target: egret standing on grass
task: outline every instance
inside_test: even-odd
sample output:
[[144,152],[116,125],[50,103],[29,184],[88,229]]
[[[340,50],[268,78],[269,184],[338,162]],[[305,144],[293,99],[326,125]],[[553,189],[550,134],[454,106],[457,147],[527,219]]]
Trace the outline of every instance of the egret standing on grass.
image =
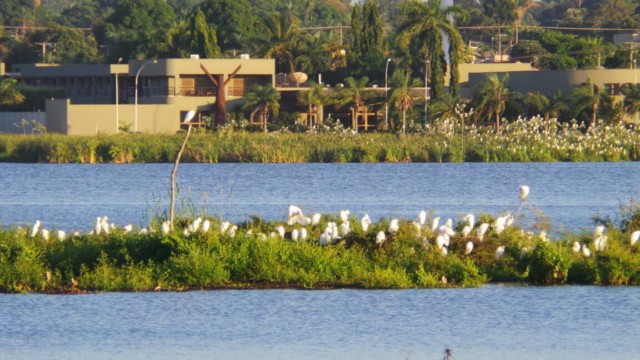
[[182,145],[177,155],[176,159],[171,175],[171,192],[170,215],[170,221],[169,219],[170,230],[173,230],[175,215],[175,181],[178,165],[187,143],[192,127],[191,121],[192,121],[196,114],[196,110],[189,110],[184,116],[182,123],[184,124],[188,124],[188,130]]
[[635,230],[630,236],[630,245],[633,246],[637,243],[640,238],[640,230]]

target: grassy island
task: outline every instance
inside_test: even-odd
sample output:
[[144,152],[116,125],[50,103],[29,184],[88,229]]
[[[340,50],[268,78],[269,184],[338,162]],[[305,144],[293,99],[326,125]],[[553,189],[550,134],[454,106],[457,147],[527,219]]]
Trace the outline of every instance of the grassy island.
[[[536,117],[531,119],[522,119],[506,124],[499,134],[491,128],[468,126],[462,127],[451,120],[438,121],[423,127],[417,126],[407,135],[380,133],[356,133],[337,124],[323,126],[319,129],[302,133],[289,131],[285,128],[271,133],[256,133],[230,127],[211,133],[196,133],[191,138],[183,156],[183,162],[212,163],[224,162],[257,163],[301,162],[475,162],[636,161],[640,160],[640,130],[623,124],[611,125],[599,123],[588,129],[576,123],[561,123]],[[41,135],[0,135],[0,161],[8,162],[49,163],[144,163],[173,162],[184,138],[183,134],[165,135],[126,134],[114,136],[101,135],[85,137],[45,134]]]
[[167,222],[154,221],[146,228],[109,225],[107,218],[98,218],[93,232],[68,234],[61,231],[43,229],[38,222],[33,228],[21,227],[0,228],[0,292],[20,292],[72,293],[98,291],[135,291],[237,288],[302,288],[306,289],[349,288],[385,289],[394,288],[474,287],[491,282],[514,282],[530,284],[575,284],[640,285],[640,230],[640,205],[634,203],[623,211],[620,224],[601,219],[594,231],[562,234],[553,239],[536,225],[524,231],[520,212],[498,216],[480,215],[477,220],[469,215],[455,224],[420,213],[415,221],[403,219],[381,219],[376,222],[342,213],[338,216],[314,214],[312,218],[293,216],[287,221],[266,222],[258,217],[235,225],[215,218],[178,219],[174,231],[170,231]]

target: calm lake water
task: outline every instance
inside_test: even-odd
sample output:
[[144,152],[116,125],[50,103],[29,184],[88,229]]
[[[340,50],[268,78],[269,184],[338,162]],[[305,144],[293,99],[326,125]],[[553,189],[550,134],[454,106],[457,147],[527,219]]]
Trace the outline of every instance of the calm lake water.
[[324,291],[273,290],[170,293],[117,293],[68,296],[34,295],[0,295],[0,358],[7,359],[262,359],[442,359],[444,348],[452,348],[455,360],[517,359],[521,360],[568,359],[594,360],[635,359],[640,353],[640,318],[636,315],[640,304],[640,287],[528,287],[491,285],[476,289],[377,291],[344,290]]
[[[640,325],[640,287],[527,287],[491,285],[476,289],[380,291],[339,290],[327,291],[267,290],[170,293],[114,293],[71,296],[29,295],[0,295],[0,359],[148,359],[442,359],[444,348],[452,348],[455,360],[514,359],[524,360],[565,359],[597,360],[638,358]],[[620,205],[640,197],[640,163],[559,163],[549,164],[182,164],[178,172],[181,201],[187,210],[197,213],[204,211],[237,222],[256,214],[267,219],[282,219],[288,204],[297,204],[308,212],[316,211],[336,213],[346,208],[359,217],[366,212],[374,219],[393,216],[413,218],[420,209],[432,209],[434,216],[459,218],[468,212],[494,214],[519,208],[518,186],[525,183],[531,187],[529,206],[523,210],[531,222],[536,208],[546,213],[557,231],[593,227],[590,218],[595,215],[615,217]],[[146,225],[152,215],[164,212],[168,205],[171,164],[94,165],[0,164],[0,225],[32,224],[38,218],[49,228],[90,230],[96,216],[107,215],[114,223]]]
[[[640,198],[640,163],[626,162],[622,163],[535,163],[453,164],[181,164],[178,173],[179,196],[186,212],[199,214],[204,211],[237,222],[256,215],[269,220],[283,219],[288,205],[296,203],[309,213],[313,211],[337,213],[343,209],[350,209],[353,215],[360,216],[367,212],[375,221],[382,217],[414,218],[420,209],[433,210],[433,216],[460,218],[467,212],[495,214],[506,211],[515,212],[519,205],[518,186],[525,183],[531,187],[529,205],[523,213],[533,222],[536,208],[549,217],[555,231],[572,230],[592,226],[591,218],[597,215],[615,218],[621,204]],[[145,226],[154,214],[161,214],[168,210],[171,164],[94,165],[0,164],[0,225],[31,224],[38,218],[45,227],[72,230],[90,230],[97,216],[107,215],[111,222]]]

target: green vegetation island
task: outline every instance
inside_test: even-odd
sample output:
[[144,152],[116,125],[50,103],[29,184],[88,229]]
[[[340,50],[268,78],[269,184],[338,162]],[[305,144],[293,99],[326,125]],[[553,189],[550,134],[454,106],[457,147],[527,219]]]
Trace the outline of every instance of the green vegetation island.
[[[599,122],[589,128],[575,122],[561,123],[554,119],[546,120],[540,117],[521,119],[503,125],[501,131],[457,122],[452,119],[438,120],[426,126],[412,125],[410,134],[358,133],[344,127],[339,122],[325,124],[305,132],[294,132],[286,127],[270,133],[252,132],[240,126],[229,125],[222,130],[211,133],[195,133],[189,139],[182,157],[183,162],[206,163],[285,163],[318,162],[527,162],[636,161],[640,160],[640,130],[621,123],[610,125]],[[165,163],[174,162],[185,138],[184,134],[170,135],[127,134],[86,137],[49,134],[31,135],[0,135],[0,162],[49,163]]]
[[155,219],[146,227],[118,226],[109,222],[107,217],[98,217],[91,232],[68,234],[61,230],[47,229],[38,220],[33,226],[0,228],[0,292],[78,293],[112,291],[154,291],[169,290],[283,288],[316,289],[352,288],[386,289],[458,287],[475,287],[497,282],[544,285],[569,284],[640,285],[640,205],[635,203],[622,207],[618,224],[606,218],[597,219],[594,231],[548,235],[544,217],[526,201],[529,190],[524,184],[521,188],[521,203],[515,211],[495,216],[469,214],[456,221],[434,217],[422,209],[414,220],[381,218],[375,223],[366,214],[360,218],[353,216],[346,209],[337,215],[316,213],[307,218],[297,206],[290,206],[285,221],[268,221],[255,217],[237,224],[206,216],[195,218],[180,217],[174,222]]

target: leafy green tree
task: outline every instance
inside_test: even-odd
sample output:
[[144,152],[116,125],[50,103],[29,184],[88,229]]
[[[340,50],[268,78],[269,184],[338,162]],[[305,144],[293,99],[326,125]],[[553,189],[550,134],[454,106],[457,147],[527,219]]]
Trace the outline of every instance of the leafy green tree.
[[540,58],[546,56],[548,53],[540,44],[537,40],[522,40],[509,49],[509,54],[512,60],[531,63],[535,67],[539,67]]
[[98,45],[93,35],[84,33],[83,31],[68,27],[55,25],[50,35],[50,41],[55,44],[55,62],[72,64],[75,63],[94,63],[101,60],[98,54]]
[[447,36],[449,43],[450,75],[450,87],[452,95],[457,97],[459,89],[459,75],[458,66],[462,56],[461,51],[463,46],[462,39],[452,22],[452,17],[456,15],[463,18],[465,12],[457,6],[452,6],[442,9],[441,0],[430,0],[426,3],[416,0],[409,0],[404,10],[405,17],[398,29],[398,43],[401,49],[418,49],[422,54],[413,54],[414,61],[428,60],[430,65],[429,74],[429,82],[432,98],[440,98],[444,93],[444,75],[447,67],[445,55],[443,48],[444,38],[443,33]]
[[490,120],[493,116],[495,124],[496,131],[500,133],[500,118],[505,109],[508,96],[510,92],[506,85],[509,78],[507,74],[500,76],[496,74],[489,74],[484,82],[480,83],[474,90],[472,102],[475,110],[476,120],[481,119],[485,119]]
[[206,0],[201,3],[200,7],[206,16],[208,23],[215,24],[218,38],[218,42],[222,52],[235,51],[246,49],[248,41],[252,38],[256,36],[258,20],[252,10],[251,3],[246,0]]
[[577,58],[579,68],[585,69],[596,69],[601,67],[601,64],[605,62],[607,57],[613,55],[614,51],[613,45],[607,42],[601,37],[577,38],[575,51],[579,54]]
[[502,33],[502,26],[516,20],[516,16],[517,0],[483,0],[482,5],[486,14],[496,21],[498,28],[498,46],[499,50],[498,52],[501,57],[502,51],[501,47],[502,43],[501,39]]
[[17,24],[21,19],[23,14],[22,11],[26,9],[30,9],[34,4],[33,0],[2,0],[2,7],[0,7],[0,19],[3,25],[10,25]]
[[18,90],[18,83],[16,79],[7,78],[0,81],[0,103],[3,107],[7,106],[11,106],[18,105],[24,102],[25,98],[23,94]]
[[143,59],[152,57],[166,51],[166,32],[174,25],[175,17],[171,8],[164,0],[120,0],[112,15],[108,17],[102,30],[106,44],[110,49],[108,59],[113,62],[120,57],[127,59]]
[[351,74],[355,76],[373,76],[377,78],[381,71],[384,56],[383,37],[383,26],[381,18],[379,14],[377,5],[371,0],[370,0],[361,5],[355,5],[352,12],[351,27],[351,48],[347,55],[347,63]]
[[280,93],[270,85],[253,85],[247,92],[245,96],[246,101],[243,107],[246,110],[252,110],[250,117],[252,121],[257,113],[260,119],[260,123],[263,124],[263,130],[267,132],[267,123],[269,114],[273,114],[273,116],[277,116],[280,108]]
[[102,23],[106,17],[113,11],[112,8],[107,7],[95,0],[81,0],[71,6],[66,8],[61,11],[60,16],[57,17],[57,22],[61,25],[71,27],[92,28]]
[[605,0],[600,2],[597,8],[593,13],[593,20],[592,22],[595,27],[628,28],[632,29],[640,27],[640,16],[637,11],[640,5],[636,1],[620,0]]
[[217,39],[215,27],[207,23],[204,14],[200,9],[196,9],[185,21],[182,21],[174,27],[170,33],[170,44],[169,55],[181,58],[186,57],[190,54],[198,54],[205,58],[216,58],[220,57],[220,49],[217,43]]

